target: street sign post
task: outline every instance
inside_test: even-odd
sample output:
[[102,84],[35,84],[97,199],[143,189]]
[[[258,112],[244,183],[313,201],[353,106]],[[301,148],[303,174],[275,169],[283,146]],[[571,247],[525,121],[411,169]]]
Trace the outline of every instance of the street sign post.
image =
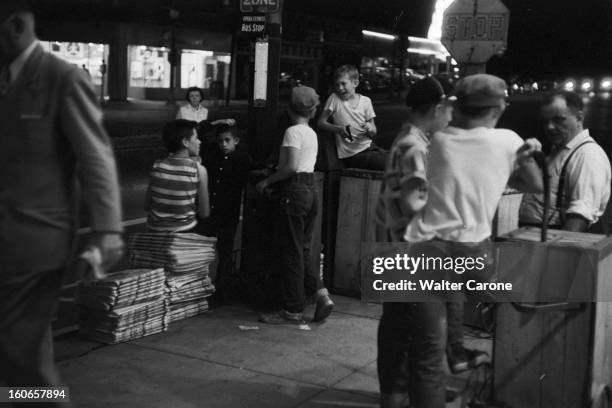
[[240,9],[242,13],[275,13],[279,12],[280,8],[280,0],[240,0]]
[[494,55],[502,55],[507,45],[507,36],[510,12],[500,0],[455,0],[444,13],[441,42],[457,62],[471,66],[478,66],[477,71],[484,71],[484,64]]

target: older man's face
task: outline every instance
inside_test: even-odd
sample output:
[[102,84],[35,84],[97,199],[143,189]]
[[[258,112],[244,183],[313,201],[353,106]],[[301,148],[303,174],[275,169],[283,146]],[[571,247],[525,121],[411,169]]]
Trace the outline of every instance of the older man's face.
[[564,98],[556,96],[550,104],[543,106],[541,111],[544,122],[545,130],[547,136],[553,146],[557,147],[565,145],[575,137],[579,133],[583,130],[583,113],[575,111],[568,106]]

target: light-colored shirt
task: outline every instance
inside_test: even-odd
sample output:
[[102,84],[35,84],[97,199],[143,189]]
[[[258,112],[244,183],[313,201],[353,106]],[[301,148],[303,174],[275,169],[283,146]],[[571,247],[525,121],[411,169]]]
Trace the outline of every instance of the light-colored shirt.
[[[588,130],[584,130],[563,146],[550,154],[546,160],[550,178],[550,198],[551,208],[549,212],[549,225],[560,227],[561,223],[560,210],[565,214],[576,214],[582,216],[591,224],[596,222],[604,212],[610,196],[611,176],[611,168],[609,160],[603,149],[590,136]],[[521,206],[519,216],[520,221],[525,223],[542,224],[544,195],[540,194],[525,194]],[[567,164],[565,181],[563,189],[563,200],[561,209],[556,208],[560,174],[563,166],[571,152],[586,141],[592,142],[581,146],[572,156]]]
[[[318,149],[318,143],[317,136],[313,129],[306,125],[302,124],[298,124],[290,127],[285,131],[281,147],[290,147],[298,149],[297,158],[297,167],[296,172],[301,172],[312,173],[314,170]],[[279,162],[279,168],[284,164]]]
[[200,105],[196,108],[192,108],[191,104],[186,104],[188,105],[181,106],[177,114],[176,119],[182,119],[199,122],[207,120],[208,116],[208,109]]
[[430,142],[428,138],[419,128],[406,123],[392,144],[387,160],[381,193],[376,210],[376,221],[387,229],[393,242],[402,240],[407,226],[415,212],[407,213],[402,210],[402,185],[415,178],[427,181],[426,173],[427,159]]
[[356,106],[354,101],[345,101],[341,99],[333,92],[328,98],[323,109],[331,113],[332,120],[335,125],[340,125],[344,127],[349,126],[353,141],[347,140],[343,138],[338,134],[335,135],[337,152],[339,159],[350,157],[358,153],[367,149],[371,146],[372,140],[368,137],[364,128],[365,123],[376,117],[370,98],[359,94],[356,95],[358,99]]
[[431,141],[427,171],[428,181],[428,201],[423,210],[415,216],[407,227],[404,239],[410,242],[423,242],[435,238],[457,242],[480,242],[491,236],[494,215],[509,179],[516,166],[516,152],[523,143],[522,139],[513,131],[505,129],[492,129],[481,127],[467,130],[451,126],[435,134]]

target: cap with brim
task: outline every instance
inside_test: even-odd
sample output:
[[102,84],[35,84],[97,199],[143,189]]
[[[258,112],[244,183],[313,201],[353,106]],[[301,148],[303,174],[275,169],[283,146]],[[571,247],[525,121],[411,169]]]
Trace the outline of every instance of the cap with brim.
[[457,103],[462,106],[471,107],[490,107],[497,106],[507,98],[507,87],[504,80],[495,76],[487,74],[476,74],[464,78],[459,81],[455,89],[455,94],[457,98]]
[[426,77],[416,82],[409,90],[406,96],[406,100],[405,101],[407,106],[413,108],[418,108],[418,107],[441,102],[445,97],[445,93],[441,84],[434,77]]
[[313,88],[306,86],[295,86],[291,91],[289,101],[289,106],[293,111],[302,113],[310,111],[315,108],[319,105],[319,96]]

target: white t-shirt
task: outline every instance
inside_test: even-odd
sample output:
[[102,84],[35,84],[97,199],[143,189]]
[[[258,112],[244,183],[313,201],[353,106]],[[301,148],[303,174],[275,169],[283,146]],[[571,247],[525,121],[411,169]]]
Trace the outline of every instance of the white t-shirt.
[[[297,158],[297,172],[303,172],[310,173],[314,172],[315,163],[318,151],[318,143],[317,136],[313,129],[306,125],[302,124],[294,125],[286,129],[281,146],[284,147],[290,147],[298,149]],[[279,167],[282,167],[283,163],[282,164],[279,159]]]
[[353,137],[353,141],[347,140],[343,138],[338,134],[335,135],[338,158],[345,158],[350,157],[370,147],[372,141],[366,134],[364,127],[365,123],[376,116],[373,109],[372,103],[370,98],[357,93],[358,100],[356,106],[354,101],[344,101],[338,97],[334,92],[328,98],[323,109],[330,111],[332,116],[333,124],[345,126],[349,125]]
[[492,129],[481,127],[467,130],[454,127],[449,127],[434,135],[431,142],[427,173],[429,194],[428,201],[423,211],[413,218],[406,230],[404,239],[410,242],[421,242],[436,238],[457,242],[479,242],[489,237],[492,232],[492,222],[495,212],[512,173],[516,167],[516,152],[524,142],[515,132],[505,129]]
[[195,110],[190,104],[186,104],[188,105],[181,106],[177,114],[176,119],[183,119],[193,121],[200,122],[204,120],[207,120],[208,116],[208,109],[200,105]]

